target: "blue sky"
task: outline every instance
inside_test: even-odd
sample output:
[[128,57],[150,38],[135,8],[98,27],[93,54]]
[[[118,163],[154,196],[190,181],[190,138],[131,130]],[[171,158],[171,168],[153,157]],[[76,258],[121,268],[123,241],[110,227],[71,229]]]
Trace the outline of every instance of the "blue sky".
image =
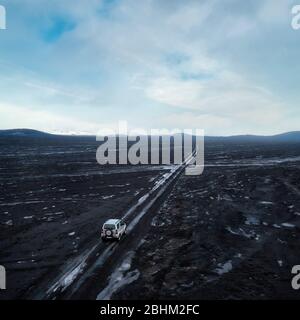
[[225,0],[196,1],[164,0],[76,0],[22,0],[0,0],[0,4],[7,8],[7,30],[0,30],[0,129],[24,127],[53,132],[76,133],[95,133],[103,127],[114,127],[119,120],[128,120],[129,126],[147,129],[154,128],[204,129],[209,135],[252,134],[271,134],[300,129],[299,89],[300,81],[300,32],[291,28],[291,9],[298,2],[291,0],[255,0],[249,1]]

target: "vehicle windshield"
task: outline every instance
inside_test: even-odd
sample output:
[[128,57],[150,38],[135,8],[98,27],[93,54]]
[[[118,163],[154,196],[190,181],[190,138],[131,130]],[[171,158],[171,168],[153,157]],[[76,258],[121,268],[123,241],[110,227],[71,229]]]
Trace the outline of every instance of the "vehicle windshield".
[[105,224],[104,227],[104,229],[108,229],[111,230],[115,229],[115,225],[113,224]]

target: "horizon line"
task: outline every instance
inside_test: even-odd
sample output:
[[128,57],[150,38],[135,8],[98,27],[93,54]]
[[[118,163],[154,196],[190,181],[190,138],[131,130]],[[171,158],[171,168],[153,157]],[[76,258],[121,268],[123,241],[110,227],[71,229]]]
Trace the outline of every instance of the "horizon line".
[[[37,129],[27,128],[12,128],[10,129],[0,129],[0,132],[7,131],[20,131],[24,130],[29,131],[33,131],[41,133],[55,136],[86,137],[96,137],[101,135],[98,134],[88,133],[81,132],[83,133],[76,133],[58,132],[52,131],[54,132],[42,131]],[[246,133],[242,134],[222,135],[205,135],[204,133],[204,137],[220,138],[238,137],[242,136],[244,137],[248,136],[249,137],[272,137],[277,136],[294,133],[300,133],[300,129],[298,130],[287,131],[273,134],[266,135],[264,134],[252,134]],[[168,134],[160,134],[160,136],[173,136],[179,134],[184,134],[189,135],[188,133],[180,132],[174,132],[176,133]],[[116,135],[119,136],[130,136],[123,133]],[[157,135],[151,134],[147,134],[147,136],[155,136]],[[112,136],[111,134],[106,135],[102,134],[101,136]],[[145,136],[144,134],[140,134],[140,136]],[[197,135],[191,134],[195,137]],[[160,129],[156,129],[154,130],[158,130]]]

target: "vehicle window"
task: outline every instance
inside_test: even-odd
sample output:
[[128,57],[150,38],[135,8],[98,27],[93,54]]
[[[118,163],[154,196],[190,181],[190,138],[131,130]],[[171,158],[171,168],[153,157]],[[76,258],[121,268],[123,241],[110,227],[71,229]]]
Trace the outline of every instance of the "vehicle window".
[[108,229],[111,230],[115,229],[115,225],[113,224],[105,224],[104,227],[104,229]]

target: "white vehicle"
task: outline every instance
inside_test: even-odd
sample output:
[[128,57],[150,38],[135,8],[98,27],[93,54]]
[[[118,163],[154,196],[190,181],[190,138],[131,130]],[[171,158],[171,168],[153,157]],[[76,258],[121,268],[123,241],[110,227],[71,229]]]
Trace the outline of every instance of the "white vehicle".
[[101,232],[101,237],[103,241],[110,239],[120,240],[122,236],[126,234],[126,224],[120,219],[109,219],[103,224]]

